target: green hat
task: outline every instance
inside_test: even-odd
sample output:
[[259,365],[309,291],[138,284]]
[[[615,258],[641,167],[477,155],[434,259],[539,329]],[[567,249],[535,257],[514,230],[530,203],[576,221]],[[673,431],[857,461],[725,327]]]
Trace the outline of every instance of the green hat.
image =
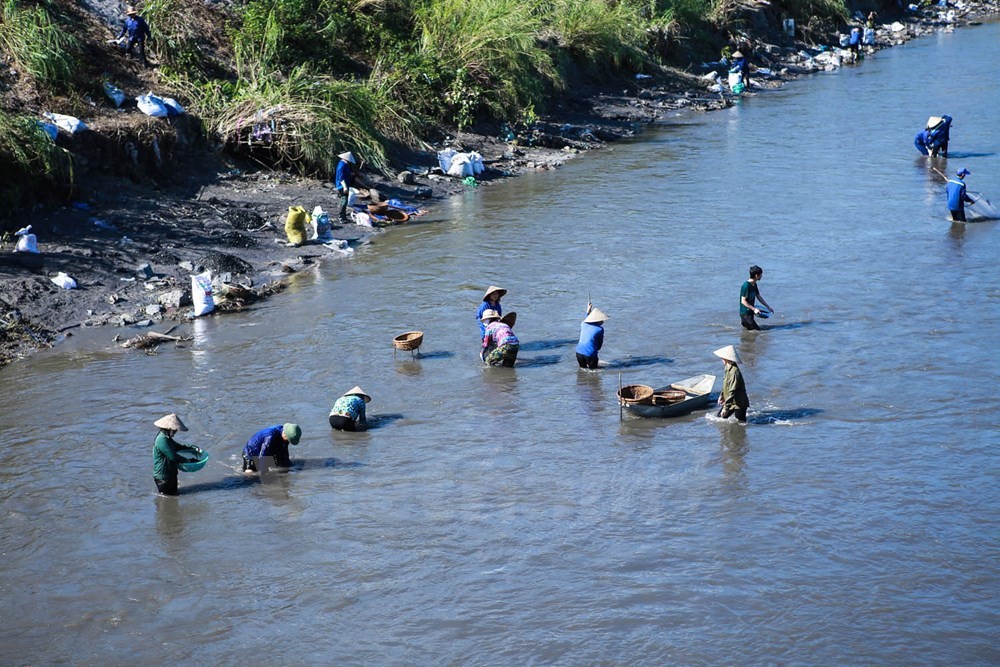
[[301,437],[301,429],[298,424],[290,423],[285,423],[282,429],[282,433],[292,445],[297,445]]

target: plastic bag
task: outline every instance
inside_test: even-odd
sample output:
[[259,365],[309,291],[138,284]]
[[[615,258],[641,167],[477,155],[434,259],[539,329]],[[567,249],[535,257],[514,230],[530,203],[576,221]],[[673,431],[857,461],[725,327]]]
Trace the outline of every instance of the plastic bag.
[[478,176],[482,174],[485,168],[482,155],[477,152],[472,152],[468,154],[469,160],[472,167],[474,176]]
[[306,240],[306,233],[305,226],[308,215],[307,211],[301,206],[293,206],[289,207],[285,225],[285,231],[289,243],[296,246],[303,244]]
[[56,285],[64,289],[77,289],[77,282],[64,272],[59,272],[56,276],[50,279]]
[[117,109],[126,101],[126,96],[124,92],[109,82],[104,82],[103,86],[106,94],[114,104]]
[[463,153],[455,155],[452,159],[450,166],[447,172],[450,176],[463,178],[475,175],[473,167],[468,155]]
[[863,42],[865,45],[874,46],[875,44],[875,30],[872,28],[865,28]]
[[185,110],[174,98],[165,97],[161,98],[161,102],[167,110],[169,116],[174,116],[184,114]]
[[739,94],[743,92],[745,86],[742,81],[742,74],[737,70],[736,72],[729,72],[728,77],[728,83],[734,94]]
[[49,136],[52,141],[56,141],[58,134],[58,130],[57,126],[51,123],[46,122],[42,121],[37,121],[38,126]]
[[457,153],[454,149],[449,148],[438,152],[438,163],[443,172],[448,173],[450,169],[452,160]]
[[355,188],[351,187],[349,191],[347,203],[348,207],[352,207],[355,205],[356,201],[360,194],[359,190]]
[[42,115],[53,123],[60,129],[63,129],[71,134],[75,134],[88,129],[86,125],[76,117],[48,112]]
[[191,276],[192,284],[192,299],[194,307],[194,316],[197,317],[207,314],[213,311],[215,306],[214,301],[211,272],[207,271],[203,273]]
[[30,233],[31,225],[26,226],[15,233],[15,236],[19,237],[15,247],[14,252],[38,253],[36,235]]
[[330,234],[331,230],[331,226],[328,214],[323,210],[321,206],[316,206],[313,210],[311,219],[313,232],[312,230],[311,240],[324,238]]
[[137,102],[137,107],[144,113],[152,117],[167,117],[169,113],[162,100],[151,92],[145,95],[141,95],[136,98]]

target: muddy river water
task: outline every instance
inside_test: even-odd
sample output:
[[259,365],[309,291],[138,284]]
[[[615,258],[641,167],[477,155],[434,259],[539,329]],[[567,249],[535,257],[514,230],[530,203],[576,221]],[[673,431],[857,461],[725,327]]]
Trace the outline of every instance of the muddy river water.
[[[942,184],[911,144],[928,115],[953,115],[952,157],[935,166],[970,169],[969,187],[1000,199],[1000,113],[995,96],[1000,24],[992,23],[882,51],[856,68],[810,77],[712,114],[680,117],[630,143],[446,202],[419,223],[381,235],[350,258],[292,277],[290,290],[249,312],[193,322],[191,344],[150,356],[115,348],[111,330],[83,331],[52,351],[0,370],[4,464],[0,471],[0,664],[578,665],[995,664],[1000,659],[997,429],[1000,333],[1000,233],[995,222],[953,226],[946,219]],[[619,419],[617,383],[663,384],[723,367],[711,350],[736,344],[752,402],[749,426],[723,422],[701,412],[674,420]],[[213,457],[204,471],[181,476],[181,497],[157,497],[151,477],[152,420],[174,410],[192,429],[179,440],[207,448]],[[481,369],[474,316],[483,287],[504,285],[523,346],[515,369]],[[293,470],[247,481],[237,471],[241,445],[259,427],[289,421],[303,425]],[[610,315],[601,371],[579,372],[572,351],[588,296]],[[333,434],[325,419],[335,397],[357,383],[372,395],[373,429],[361,434]],[[740,331],[738,290],[751,263],[765,267],[760,291],[777,311],[761,334]],[[393,353],[391,337],[412,328],[425,331],[422,359]]]

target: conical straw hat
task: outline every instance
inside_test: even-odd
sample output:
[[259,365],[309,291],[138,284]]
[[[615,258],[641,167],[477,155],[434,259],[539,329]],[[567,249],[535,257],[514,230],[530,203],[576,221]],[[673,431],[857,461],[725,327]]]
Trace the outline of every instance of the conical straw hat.
[[338,157],[352,164],[356,163],[355,157],[354,157],[352,152],[348,151],[338,155]]
[[496,286],[492,285],[487,288],[482,300],[485,301],[488,299],[489,295],[495,292],[499,292],[501,297],[507,293],[507,290],[503,288]]
[[500,319],[500,315],[496,311],[492,309],[486,309],[481,316],[480,320],[484,322],[489,319]]
[[739,354],[733,345],[729,345],[722,348],[715,350],[714,354],[722,359],[730,361],[734,363],[741,363],[742,360]]
[[932,128],[941,123],[943,119],[940,117],[934,116],[928,118],[926,128]]
[[371,397],[362,390],[360,386],[356,386],[344,393],[343,396],[353,395],[357,395],[363,398],[366,403],[372,401]]
[[511,311],[500,318],[501,322],[512,328],[515,324],[517,319],[517,312]]
[[591,312],[587,316],[583,322],[590,323],[598,323],[603,322],[609,319],[609,316],[602,311],[598,308],[592,308]]
[[162,429],[178,431],[188,431],[188,429],[175,413],[170,413],[159,419],[154,422],[154,425]]

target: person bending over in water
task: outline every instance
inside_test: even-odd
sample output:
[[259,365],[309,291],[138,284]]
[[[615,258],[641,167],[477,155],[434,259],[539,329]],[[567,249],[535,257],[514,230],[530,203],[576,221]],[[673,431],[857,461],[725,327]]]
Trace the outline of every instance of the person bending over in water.
[[371,401],[371,397],[364,392],[359,386],[355,386],[337,399],[332,408],[329,417],[329,423],[333,429],[348,431],[355,431],[362,430],[367,427],[366,404]]
[[258,472],[255,457],[273,456],[275,466],[288,468],[291,464],[288,447],[289,443],[296,446],[299,442],[301,437],[301,429],[297,424],[287,423],[264,428],[252,436],[243,449],[243,471]]
[[[486,309],[483,314],[482,321],[485,325],[485,332],[482,344],[481,359],[490,366],[497,366],[514,367],[519,349],[519,341],[508,323],[502,320],[499,313],[491,309]],[[511,313],[508,317],[515,315]]]

